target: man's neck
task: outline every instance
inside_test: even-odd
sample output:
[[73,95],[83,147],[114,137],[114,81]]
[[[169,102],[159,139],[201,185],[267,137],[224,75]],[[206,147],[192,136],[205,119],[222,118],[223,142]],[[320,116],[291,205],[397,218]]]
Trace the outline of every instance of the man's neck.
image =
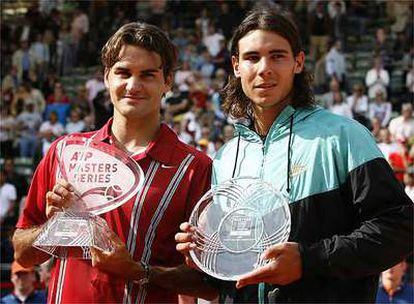
[[116,145],[127,152],[133,154],[139,153],[144,151],[150,142],[155,138],[160,127],[160,123],[159,118],[155,120],[155,118],[151,119],[135,119],[137,120],[128,119],[123,116],[114,114],[113,124],[111,130],[113,139]]
[[18,289],[15,289],[14,292],[15,296],[22,302],[25,302],[30,295],[34,292],[34,289],[27,290],[23,291]]
[[274,107],[270,108],[264,108],[256,107],[254,111],[254,126],[256,131],[260,136],[264,136],[267,135],[273,123],[277,118],[282,111],[284,110],[287,105],[287,103],[283,103],[279,105],[279,104]]

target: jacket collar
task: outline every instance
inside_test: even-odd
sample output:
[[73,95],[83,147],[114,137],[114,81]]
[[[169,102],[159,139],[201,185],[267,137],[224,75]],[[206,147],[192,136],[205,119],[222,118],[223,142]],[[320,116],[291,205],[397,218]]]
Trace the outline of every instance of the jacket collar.
[[[291,105],[287,105],[273,122],[271,128],[269,129],[268,136],[272,135],[277,130],[284,126],[286,126],[289,121],[290,117],[294,114],[295,110]],[[245,124],[238,121],[235,125],[236,132],[249,141],[256,142],[260,142],[262,141],[260,137],[256,132],[256,131],[249,127]]]

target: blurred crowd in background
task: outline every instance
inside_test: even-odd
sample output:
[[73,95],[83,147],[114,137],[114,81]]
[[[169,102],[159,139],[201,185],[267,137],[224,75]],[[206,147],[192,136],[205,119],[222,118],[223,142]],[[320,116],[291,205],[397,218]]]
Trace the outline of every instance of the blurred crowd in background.
[[144,21],[162,27],[178,46],[180,63],[176,72],[173,90],[162,100],[162,115],[164,122],[171,126],[183,141],[196,147],[212,157],[221,146],[233,137],[233,120],[222,113],[220,90],[226,83],[228,74],[232,73],[231,60],[228,48],[233,28],[238,25],[247,11],[256,6],[268,5],[291,12],[298,24],[306,50],[306,67],[314,73],[313,89],[318,103],[332,112],[357,120],[371,130],[379,145],[410,197],[414,200],[414,119],[413,115],[414,81],[413,2],[405,0],[352,0],[218,1],[187,1],[175,0],[131,1],[87,0],[82,1],[41,0],[37,1],[2,1],[1,24],[1,74],[0,121],[1,161],[0,184],[1,258],[2,277],[8,277],[10,264],[13,260],[13,252],[9,238],[21,210],[31,175],[53,140],[65,134],[98,129],[112,116],[113,108],[105,88],[100,60],[100,50],[108,38],[123,24],[134,21]]

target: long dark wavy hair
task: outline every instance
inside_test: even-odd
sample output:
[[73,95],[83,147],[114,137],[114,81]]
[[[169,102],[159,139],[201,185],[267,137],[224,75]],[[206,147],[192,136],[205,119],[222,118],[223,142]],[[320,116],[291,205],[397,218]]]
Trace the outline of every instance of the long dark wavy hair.
[[[269,8],[264,9],[255,9],[248,14],[235,31],[231,41],[230,53],[238,59],[239,54],[238,41],[251,31],[256,30],[262,30],[274,32],[286,39],[289,43],[295,57],[303,50],[302,43],[297,27],[289,12],[277,12]],[[251,118],[252,113],[252,102],[245,94],[242,89],[240,78],[230,75],[226,86],[222,89],[221,94],[224,101],[223,106],[223,110],[235,119],[244,118]],[[291,105],[296,108],[310,106],[315,103],[311,85],[313,77],[304,67],[301,73],[295,74],[292,92],[290,93],[291,97]]]

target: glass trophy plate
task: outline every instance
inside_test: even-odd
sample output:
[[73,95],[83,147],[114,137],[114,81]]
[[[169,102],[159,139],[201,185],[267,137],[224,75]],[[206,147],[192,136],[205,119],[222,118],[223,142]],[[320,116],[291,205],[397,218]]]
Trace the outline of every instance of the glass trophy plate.
[[111,251],[113,247],[110,238],[110,231],[106,222],[99,215],[117,208],[130,199],[141,189],[144,179],[144,173],[138,164],[123,151],[106,143],[89,139],[78,135],[67,137],[57,145],[57,151],[59,166],[62,178],[68,181],[74,188],[75,198],[69,202],[63,212],[56,212],[47,222],[34,243],[35,247],[59,258],[71,257],[75,258],[90,259],[90,247],[95,247],[105,251]]
[[190,255],[198,267],[208,274],[221,280],[236,281],[240,276],[266,264],[265,260],[260,260],[261,253],[270,246],[288,241],[291,223],[288,199],[267,182],[257,178],[242,177],[232,179],[215,186],[200,199],[193,211],[188,222],[196,228],[194,232],[196,248],[190,251]]

